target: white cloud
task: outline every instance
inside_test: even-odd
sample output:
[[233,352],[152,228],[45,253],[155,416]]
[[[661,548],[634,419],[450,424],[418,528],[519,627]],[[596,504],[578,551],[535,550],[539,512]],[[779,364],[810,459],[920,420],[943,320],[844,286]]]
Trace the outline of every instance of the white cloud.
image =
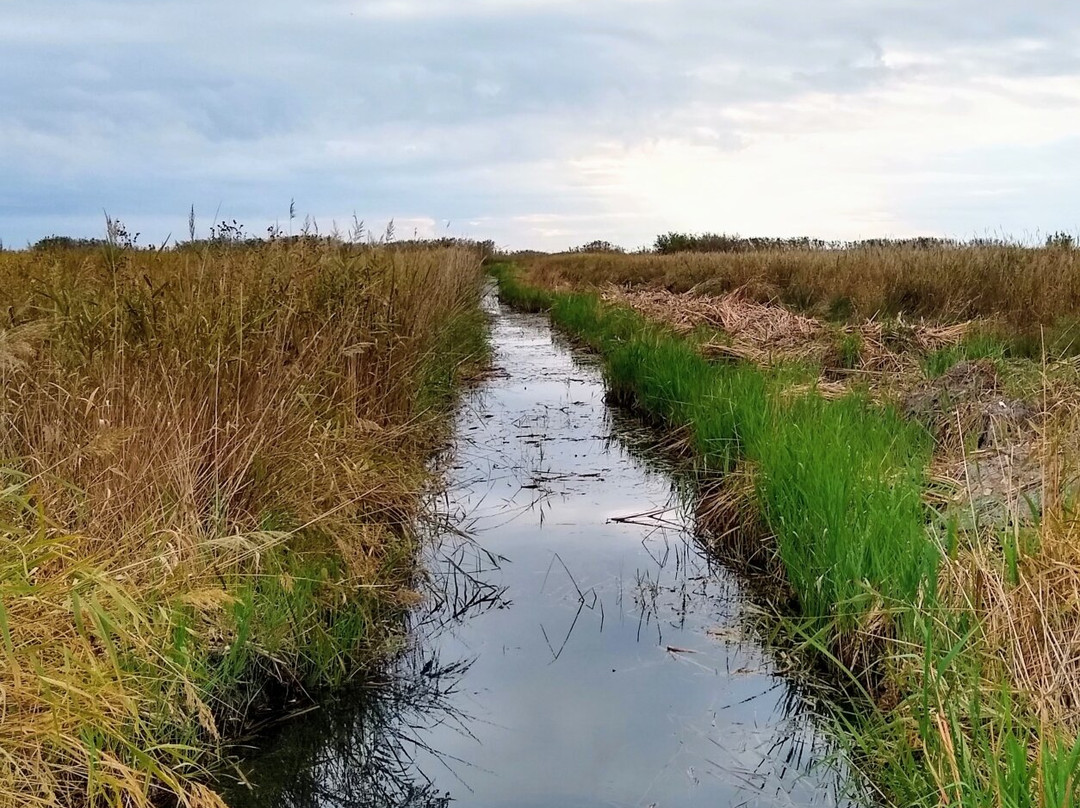
[[[1080,141],[1080,76],[1008,77],[980,74],[960,78],[947,74],[949,62],[932,53],[908,51],[893,61],[932,69],[917,75],[902,72],[878,87],[861,93],[809,92],[785,100],[753,102],[712,109],[698,105],[676,116],[669,130],[682,129],[689,134],[603,145],[575,163],[590,185],[606,190],[609,209],[620,210],[629,205],[643,214],[685,229],[724,229],[754,234],[811,235],[839,238],[943,232],[966,235],[971,223],[947,218],[934,222],[910,213],[922,193],[952,194],[958,207],[976,200],[980,207],[996,199],[1008,205],[1021,185],[1036,182],[1045,168],[1030,158],[1041,149]],[[1054,211],[1046,210],[1044,228],[1076,226]],[[958,154],[968,158],[962,166],[950,165]],[[1030,42],[1016,43],[1019,50],[1033,50]],[[1080,210],[1073,206],[1065,215],[1076,217]],[[1033,222],[1014,219],[1025,229]]]
[[302,209],[344,221],[353,210],[373,222],[403,215],[433,221],[460,221],[465,231],[510,245],[559,248],[601,237],[637,247],[664,229],[738,229],[748,233],[833,235],[1077,227],[1080,211],[1070,192],[1080,160],[1080,8],[1054,0],[1035,0],[1022,10],[1006,0],[958,0],[945,6],[909,0],[795,2],[791,0],[591,0],[587,2],[524,0],[329,0],[308,4],[55,0],[46,7],[21,0],[5,8],[0,69],[21,79],[6,87],[0,143],[6,174],[0,193],[0,238],[11,244],[96,220],[103,206],[132,222],[184,220],[188,206],[226,209],[258,230],[296,198]]

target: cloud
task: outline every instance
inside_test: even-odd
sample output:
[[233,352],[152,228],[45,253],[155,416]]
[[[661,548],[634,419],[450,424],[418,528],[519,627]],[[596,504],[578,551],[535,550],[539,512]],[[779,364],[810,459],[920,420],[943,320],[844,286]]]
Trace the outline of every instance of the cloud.
[[[1080,8],[1052,0],[1017,7],[1013,2],[821,1],[597,0],[581,3],[528,0],[329,0],[308,4],[56,0],[47,7],[23,1],[5,9],[0,65],[7,77],[0,145],[8,175],[0,191],[0,237],[12,244],[93,222],[103,207],[133,223],[174,220],[179,231],[190,203],[262,226],[287,209],[289,198],[317,216],[346,219],[354,209],[368,220],[402,217],[459,222],[463,232],[522,246],[562,247],[599,237],[639,245],[666,227],[831,235],[966,231],[972,228],[1075,227],[1078,210],[1058,189],[1065,163],[1047,164],[1046,153],[1073,158],[1080,126],[1072,121],[1080,83]],[[533,215],[558,216],[559,226],[528,221]]]

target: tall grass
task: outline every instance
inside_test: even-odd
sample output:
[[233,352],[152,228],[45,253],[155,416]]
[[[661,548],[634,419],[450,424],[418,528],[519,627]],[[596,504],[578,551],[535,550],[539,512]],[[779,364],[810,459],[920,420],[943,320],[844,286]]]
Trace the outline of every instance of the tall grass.
[[[626,309],[603,304],[594,292],[528,286],[508,266],[497,270],[504,299],[549,308],[554,322],[602,353],[612,396],[685,436],[705,470],[727,472],[752,467],[753,498],[799,610],[790,630],[866,698],[861,712],[837,711],[835,726],[853,761],[869,775],[884,800],[899,806],[974,808],[1077,805],[1080,782],[1080,721],[1076,714],[1075,605],[1080,590],[1073,509],[1066,502],[1047,503],[1041,523],[1027,531],[966,532],[922,503],[934,441],[924,428],[856,394],[833,400],[791,388],[791,370],[707,361],[691,336],[681,336]],[[998,350],[996,342],[964,346],[973,353]]]
[[449,385],[463,362],[483,351],[479,257],[461,249],[416,252],[298,240],[265,246],[191,248],[166,252],[105,248],[0,253],[0,804],[146,806],[172,800],[199,807],[220,804],[201,779],[220,762],[221,742],[245,726],[253,710],[290,694],[339,683],[389,648],[402,607],[411,601],[413,547],[408,528]]
[[1034,325],[1052,326],[1058,331],[1069,332],[1080,308],[1080,250],[1054,247],[1037,249],[1004,245],[924,248],[903,245],[830,250],[766,250],[736,253],[682,253],[673,255],[596,253],[534,256],[522,261],[532,280],[545,288],[586,287],[610,283],[629,286],[652,285],[680,293],[696,288],[716,294],[743,287],[760,300],[779,300],[826,315],[839,313],[864,317],[899,314],[942,320],[995,318],[1014,331],[1031,332]]

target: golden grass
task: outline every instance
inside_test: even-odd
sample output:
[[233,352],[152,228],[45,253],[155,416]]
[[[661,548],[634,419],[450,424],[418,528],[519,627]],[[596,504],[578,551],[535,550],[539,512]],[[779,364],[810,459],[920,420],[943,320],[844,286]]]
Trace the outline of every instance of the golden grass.
[[1036,324],[1051,324],[1062,318],[1073,318],[1080,310],[1080,250],[1054,248],[1032,249],[1016,246],[972,246],[926,249],[894,246],[840,250],[785,250],[736,253],[685,253],[672,255],[599,253],[565,254],[527,257],[521,261],[533,281],[548,288],[613,285],[662,288],[674,292],[696,291],[716,295],[743,288],[751,298],[762,302],[780,300],[799,308],[869,317],[898,314],[957,322],[974,318],[999,318],[1013,327],[1027,329]]
[[1037,523],[1030,519],[1031,504],[1024,500],[1025,480],[1016,481],[1002,504],[1010,517],[1006,531],[982,528],[979,536],[944,563],[940,587],[942,599],[951,609],[968,611],[977,616],[985,657],[992,662],[984,675],[988,682],[1007,681],[1021,697],[1027,710],[1049,726],[1067,731],[1074,739],[1080,732],[1080,521],[1075,508],[1079,472],[1075,449],[1080,430],[1080,413],[1075,400],[1059,403],[1051,411],[1032,450],[1042,471],[1038,476],[1041,490],[1033,492],[1041,513]]
[[301,240],[286,244],[151,252],[114,249],[0,253],[0,696],[0,805],[152,805],[168,795],[187,806],[218,806],[214,792],[194,782],[217,763],[220,738],[238,730],[270,681],[293,688],[338,682],[385,645],[397,608],[409,598],[411,547],[407,529],[433,436],[429,412],[452,361],[462,319],[475,315],[480,276],[479,257],[461,249],[412,252]]

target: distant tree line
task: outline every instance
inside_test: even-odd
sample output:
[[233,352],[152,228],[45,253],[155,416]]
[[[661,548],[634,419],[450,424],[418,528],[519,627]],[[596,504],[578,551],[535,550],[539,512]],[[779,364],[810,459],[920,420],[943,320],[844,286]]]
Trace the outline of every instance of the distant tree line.
[[1057,231],[1046,238],[1046,247],[1054,249],[1063,249],[1068,250],[1075,249],[1076,245],[1076,240],[1073,235],[1065,232]]
[[[975,238],[967,240],[932,237],[920,237],[896,239],[876,238],[857,240],[825,240],[806,237],[783,238],[763,237],[744,237],[737,234],[711,233],[698,234],[671,232],[657,236],[652,249],[657,254],[693,253],[745,253],[761,251],[850,250],[859,249],[887,249],[894,248],[922,250],[1023,246],[1017,242],[1002,238]],[[1045,238],[1045,247],[1056,249],[1076,249],[1076,241],[1073,235],[1058,231]]]
[[363,222],[355,222],[345,236],[335,230],[328,234],[320,234],[310,220],[305,222],[303,230],[297,234],[288,234],[277,226],[269,226],[263,236],[247,233],[237,220],[223,220],[210,228],[209,237],[201,238],[195,235],[193,214],[190,222],[188,240],[168,244],[169,238],[160,246],[138,244],[140,233],[131,233],[119,220],[107,218],[107,234],[105,238],[52,235],[40,239],[29,248],[35,251],[78,250],[113,248],[159,250],[187,250],[208,248],[232,248],[271,243],[300,244],[335,244],[359,247],[390,245],[404,249],[441,249],[453,247],[478,251],[485,260],[497,252],[495,241],[452,237],[396,239],[392,221],[383,234],[377,236],[364,229]]
[[849,241],[819,239],[807,237],[780,238],[772,237],[744,237],[737,234],[713,233],[692,234],[688,233],[671,232],[657,236],[653,250],[661,255],[686,252],[741,253],[763,251],[793,251],[871,248],[941,249],[965,246],[963,242],[953,239],[930,237],[898,239],[879,238]]

